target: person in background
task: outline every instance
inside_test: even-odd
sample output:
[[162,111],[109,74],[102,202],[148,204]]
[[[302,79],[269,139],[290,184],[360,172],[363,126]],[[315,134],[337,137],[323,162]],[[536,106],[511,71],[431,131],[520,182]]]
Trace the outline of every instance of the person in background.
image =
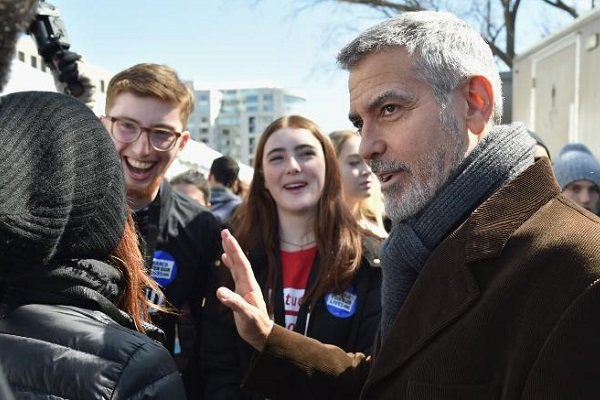
[[243,181],[238,175],[238,178],[232,188],[232,192],[239,197],[243,202],[247,195],[249,188],[249,183],[245,181]]
[[364,228],[370,230],[377,235],[383,238],[387,236],[383,220],[384,213],[383,200],[378,181],[365,161],[358,153],[360,137],[355,131],[345,130],[332,132],[329,136],[335,148],[340,168],[344,200],[359,223]]
[[208,182],[205,177],[201,172],[194,170],[188,170],[170,179],[170,183],[175,190],[188,196],[197,201],[201,205],[210,209],[210,188]]
[[227,223],[233,213],[241,203],[241,198],[232,191],[232,188],[238,184],[239,165],[236,160],[228,156],[221,156],[212,161],[208,178],[211,190],[211,195],[210,200],[211,206],[211,210],[223,223]]
[[156,313],[152,318],[166,334],[166,347],[173,355],[183,375],[188,394],[202,382],[197,359],[190,358],[200,344],[198,336],[201,330],[203,305],[208,276],[220,253],[219,233],[220,224],[210,211],[188,197],[175,192],[164,177],[168,168],[189,140],[190,134],[186,129],[188,118],[193,108],[194,98],[191,89],[180,80],[175,70],[165,65],[143,63],[135,65],[114,75],[108,85],[105,112],[101,119],[110,135],[119,155],[127,189],[127,201],[133,209],[136,225],[143,239],[142,245],[148,271],[165,293],[147,291],[148,298],[158,305],[170,305],[176,313]]
[[502,115],[501,79],[490,47],[471,25],[447,12],[405,12],[364,31],[340,51],[337,62],[349,71],[350,120],[361,133],[360,153],[382,183],[386,212],[394,225],[381,250],[382,288],[382,318],[373,357],[345,351],[287,330],[269,319],[269,312],[252,269],[260,265],[250,263],[232,235],[223,229],[224,264],[231,270],[235,283],[235,293],[223,286],[216,291],[220,302],[232,309],[239,334],[257,351],[243,383],[245,389],[259,391],[270,398],[385,399],[572,399],[594,399],[598,397],[600,337],[600,219],[568,200],[561,192],[547,157],[534,158],[534,141],[523,124],[499,125]]
[[[329,139],[315,123],[301,116],[288,116],[277,119],[266,128],[258,143],[254,165],[254,175],[247,198],[233,216],[232,224],[243,247],[248,251],[273,321],[284,329],[339,346],[346,351],[358,351],[370,353],[380,317],[381,278],[378,255],[380,238],[361,228],[341,199],[342,185],[335,151]],[[204,339],[206,352],[204,359],[208,389],[205,397],[212,399],[251,398],[250,392],[240,393],[240,384],[251,355],[251,348],[237,337],[230,310],[223,319],[211,325],[207,316]],[[214,312],[222,307],[217,300],[209,297],[214,303],[207,301],[207,307]]]
[[583,143],[572,143],[564,146],[555,160],[553,166],[556,177],[564,195],[575,203],[593,213],[599,212],[600,198],[600,164],[588,148]]
[[150,288],[159,293],[158,287],[145,272],[133,221],[126,205],[123,176],[113,144],[96,116],[81,102],[65,95],[42,92],[21,92],[0,97],[0,254],[0,362],[16,398],[39,399],[57,398],[66,399],[186,399],[179,373],[169,353],[157,340],[165,338],[160,330],[148,324],[150,303],[144,296],[144,290]]

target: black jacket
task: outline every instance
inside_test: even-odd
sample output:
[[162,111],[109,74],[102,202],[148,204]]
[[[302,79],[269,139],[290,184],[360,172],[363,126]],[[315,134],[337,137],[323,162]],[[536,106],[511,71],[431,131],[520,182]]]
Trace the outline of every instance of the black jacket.
[[[149,272],[162,288],[169,305],[175,309],[179,315],[162,313],[153,316],[154,323],[165,332],[166,338],[165,345],[174,356],[179,368],[186,376],[186,387],[188,380],[192,385],[199,381],[198,360],[189,361],[195,346],[199,346],[199,342],[196,338],[196,332],[200,332],[202,320],[202,311],[208,277],[211,268],[220,257],[220,224],[210,211],[188,197],[174,191],[168,181],[163,181],[157,197],[149,207],[134,214],[135,220],[141,235],[145,242],[144,254],[154,254],[153,263],[147,256],[147,265],[152,265]],[[153,293],[147,295],[156,303],[165,305],[164,298],[159,298]]]
[[[359,270],[346,292],[355,296],[356,307],[350,315],[346,314],[343,318],[334,316],[327,308],[327,295],[318,299],[310,310],[308,304],[301,305],[296,326],[294,330],[325,343],[336,345],[348,352],[358,352],[369,353],[379,326],[381,310],[381,275],[378,256],[378,243],[370,239],[364,239],[364,254]],[[256,395],[241,391],[240,386],[254,350],[238,336],[233,321],[232,313],[223,307],[213,295],[207,299],[206,319],[203,334],[204,352],[203,359],[206,382],[205,399],[264,399],[264,396]],[[267,257],[263,249],[256,249],[248,255],[258,282],[264,295],[268,294],[266,273]],[[284,326],[284,308],[280,277],[278,277],[274,294],[273,310],[276,324]],[[313,264],[307,287],[311,287],[316,277],[316,268]],[[230,282],[230,278],[225,272],[217,285]]]
[[16,398],[39,399],[185,399],[184,388],[175,364],[169,354],[159,342],[133,330],[132,319],[114,306],[115,298],[109,294],[118,292],[114,289],[118,275],[103,263],[88,260],[54,270],[58,272],[42,280],[8,284],[0,289],[0,361],[10,386]]

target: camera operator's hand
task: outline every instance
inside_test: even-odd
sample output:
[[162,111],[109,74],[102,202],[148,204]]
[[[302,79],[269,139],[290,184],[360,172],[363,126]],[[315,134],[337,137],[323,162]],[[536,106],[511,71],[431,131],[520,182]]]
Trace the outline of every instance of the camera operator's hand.
[[61,51],[55,57],[52,65],[49,66],[52,72],[56,89],[61,92],[71,95],[86,104],[89,108],[93,109],[95,104],[94,94],[96,89],[89,78],[85,73],[85,65],[82,61],[80,55],[74,52],[68,51]]

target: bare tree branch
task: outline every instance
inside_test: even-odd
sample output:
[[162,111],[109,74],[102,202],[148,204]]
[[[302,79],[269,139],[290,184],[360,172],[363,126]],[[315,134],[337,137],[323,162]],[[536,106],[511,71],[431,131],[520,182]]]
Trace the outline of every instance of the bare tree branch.
[[574,18],[578,18],[579,14],[575,8],[566,4],[561,0],[541,0],[545,3],[552,6],[562,10],[566,12]]
[[[478,20],[480,24],[480,31],[485,40],[489,43],[493,53],[497,57],[510,68],[512,68],[512,61],[515,56],[516,42],[516,19],[522,0],[487,0],[485,1],[475,1],[471,3],[470,11],[461,11],[456,13],[471,20]],[[448,1],[438,0],[303,0],[313,5],[322,3],[334,3],[350,5],[362,5],[381,12],[384,16],[389,17],[405,12],[428,10],[445,10],[452,11]],[[540,0],[545,4],[564,11],[575,18],[579,15],[576,8],[568,5],[562,0]],[[247,0],[251,1],[260,2],[260,0]]]
[[515,56],[515,43],[516,19],[520,2],[522,0],[514,0],[511,5],[511,0],[502,0],[503,6],[504,7],[503,11],[504,19],[506,30],[506,44],[505,48],[506,58],[510,60],[510,62],[506,63],[508,67],[512,69],[512,61]]
[[385,13],[389,16],[399,13],[403,12],[418,11],[422,11],[427,9],[418,1],[410,1],[398,2],[383,0],[337,0],[338,2],[352,4],[359,4],[369,6],[377,9]]

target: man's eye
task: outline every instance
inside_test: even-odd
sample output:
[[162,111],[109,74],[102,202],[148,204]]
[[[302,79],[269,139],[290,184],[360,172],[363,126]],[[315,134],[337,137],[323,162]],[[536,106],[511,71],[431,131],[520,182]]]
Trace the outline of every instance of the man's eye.
[[119,126],[121,129],[133,131],[137,130],[137,126],[135,123],[126,121],[119,121]]
[[360,132],[362,128],[363,122],[361,120],[357,119],[350,121],[355,128],[357,128],[357,132],[361,133]]
[[152,132],[152,134],[158,138],[166,140],[172,139],[171,138],[176,135],[172,132],[173,131],[162,129],[153,129]]
[[383,107],[383,114],[390,114],[396,112],[398,108],[396,105],[390,104]]

